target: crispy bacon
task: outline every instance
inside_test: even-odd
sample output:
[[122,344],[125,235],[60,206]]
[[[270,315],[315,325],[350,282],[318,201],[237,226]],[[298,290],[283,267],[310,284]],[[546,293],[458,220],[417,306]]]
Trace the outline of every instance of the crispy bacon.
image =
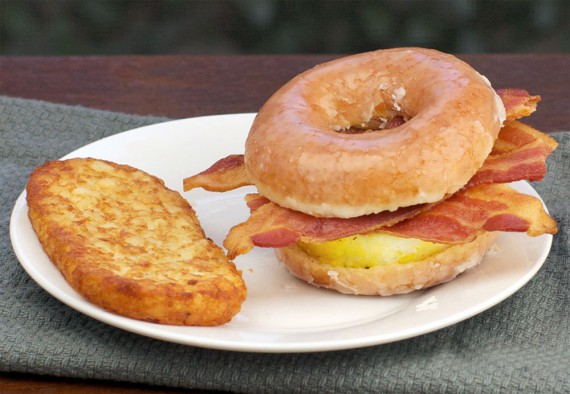
[[295,243],[300,240],[307,242],[321,242],[340,238],[360,233],[367,232],[402,221],[430,208],[434,204],[423,204],[401,208],[394,212],[386,211],[375,214],[346,219],[336,218],[319,218],[300,212],[284,208],[262,196],[255,194],[246,196],[247,203],[252,213],[247,221],[232,228],[224,242],[230,258],[249,252],[254,246],[271,247],[284,247]]
[[538,103],[542,98],[538,95],[531,96],[527,91],[519,89],[502,89],[497,91],[497,93],[503,102],[506,111],[507,121],[510,121],[522,118],[530,115],[535,111]]
[[523,179],[531,181],[541,180],[546,175],[546,159],[556,148],[558,144],[553,138],[529,126],[517,121],[511,121],[502,128],[496,141],[493,150],[477,173],[471,178],[466,187],[470,187],[481,184],[496,183],[507,183]]
[[442,202],[434,204],[426,204],[400,209],[394,212],[387,212],[350,219],[326,218],[317,218],[281,207],[262,196],[256,195],[247,196],[248,204],[253,211],[248,221],[232,228],[224,242],[230,258],[249,252],[254,246],[278,248],[292,245],[300,241],[307,242],[324,242],[352,235],[376,231],[404,237],[416,238],[438,243],[455,244],[467,242],[486,231],[502,231],[525,232],[533,237],[545,233],[554,234],[557,230],[556,222],[544,211],[541,201],[534,197],[520,193],[505,185],[499,184],[491,184],[478,186],[460,191]]
[[556,222],[546,213],[540,200],[532,196],[520,193],[506,185],[500,184],[492,184],[473,187],[459,192],[428,210],[420,213],[412,218],[389,227],[384,227],[379,231],[403,237],[417,238],[428,241],[450,244],[458,244],[468,242],[486,231],[526,232],[529,236],[537,236],[545,233],[552,234],[557,232]]
[[217,191],[221,192],[231,190],[243,186],[250,185],[251,183],[244,164],[244,156],[237,154],[220,159],[216,163],[206,170],[196,175],[184,179],[183,184],[184,192],[195,188],[201,187],[209,191]]

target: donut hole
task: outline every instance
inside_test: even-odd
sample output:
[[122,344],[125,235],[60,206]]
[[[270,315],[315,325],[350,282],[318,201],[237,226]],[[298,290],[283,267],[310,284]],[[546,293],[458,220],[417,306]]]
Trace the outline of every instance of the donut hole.
[[[333,131],[345,134],[362,134],[377,131],[393,129],[402,125],[408,121],[414,116],[403,109],[404,105],[403,100],[406,95],[406,91],[403,87],[395,88],[389,87],[385,84],[381,83],[381,89],[377,89],[363,92],[357,91],[345,91],[343,95],[337,93],[337,97],[323,99],[324,103],[329,104],[328,108],[332,108],[334,115],[341,115],[339,116],[332,116]],[[360,97],[368,97],[368,100],[362,100],[357,98]],[[345,126],[339,126],[342,122]],[[335,105],[330,106],[332,101]]]
[[340,129],[336,131],[347,134],[359,134],[383,130],[393,129],[404,124],[409,120],[408,116],[400,111],[396,111],[390,104],[384,101],[375,106],[372,116],[367,120],[363,122],[350,125],[348,128]]
[[359,124],[352,125],[346,129],[340,129],[336,132],[347,134],[360,134],[377,131],[384,130],[392,129],[400,126],[406,123],[407,121],[404,116],[400,115],[396,115],[390,118],[386,118],[378,116],[374,116],[366,122]]

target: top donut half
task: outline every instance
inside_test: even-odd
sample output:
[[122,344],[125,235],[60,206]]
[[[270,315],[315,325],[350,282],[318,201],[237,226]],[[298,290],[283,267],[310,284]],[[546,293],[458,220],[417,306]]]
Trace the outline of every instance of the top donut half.
[[[416,204],[434,202],[460,189],[479,169],[490,152],[505,118],[504,106],[487,79],[467,64],[453,56],[418,47],[376,51],[347,57],[317,66],[297,76],[276,92],[259,111],[246,142],[245,161],[248,173],[261,194],[282,206],[316,216],[353,217]],[[382,129],[382,125],[395,116],[406,122],[392,129]],[[348,129],[373,127],[380,129],[357,133],[345,133]]]

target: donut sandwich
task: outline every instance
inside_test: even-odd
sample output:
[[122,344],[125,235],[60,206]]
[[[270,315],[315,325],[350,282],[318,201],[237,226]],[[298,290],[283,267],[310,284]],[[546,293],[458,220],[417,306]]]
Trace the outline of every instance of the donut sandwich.
[[246,202],[251,212],[249,219],[232,227],[224,242],[229,259],[247,253],[255,246],[274,248],[279,259],[292,274],[311,284],[348,294],[383,295],[402,294],[444,283],[480,263],[501,231],[525,232],[530,236],[556,233],[557,226],[539,199],[517,191],[507,184],[520,180],[537,181],[546,174],[546,158],[557,146],[556,140],[518,120],[533,113],[541,97],[516,89],[495,90],[487,79],[462,60],[435,50],[420,48],[397,48],[352,55],[319,65],[298,75],[275,92],[260,109],[251,126],[243,153],[222,158],[205,171],[184,179],[184,191],[199,187],[212,191],[221,192],[253,184],[259,193],[246,195]]

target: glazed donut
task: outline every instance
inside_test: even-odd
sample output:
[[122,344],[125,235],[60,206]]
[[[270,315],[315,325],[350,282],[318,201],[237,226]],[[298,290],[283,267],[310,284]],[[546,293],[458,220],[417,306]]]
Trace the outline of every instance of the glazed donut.
[[[504,106],[487,79],[461,60],[434,50],[415,48],[398,48],[354,55],[319,65],[297,76],[275,93],[261,108],[252,125],[245,147],[245,164],[248,174],[260,193],[280,205],[315,216],[349,218],[417,204],[435,202],[463,187],[487,158],[505,118]],[[395,128],[370,131],[355,134],[345,132],[353,128],[365,128],[375,119],[385,123],[396,116],[406,122]]]

